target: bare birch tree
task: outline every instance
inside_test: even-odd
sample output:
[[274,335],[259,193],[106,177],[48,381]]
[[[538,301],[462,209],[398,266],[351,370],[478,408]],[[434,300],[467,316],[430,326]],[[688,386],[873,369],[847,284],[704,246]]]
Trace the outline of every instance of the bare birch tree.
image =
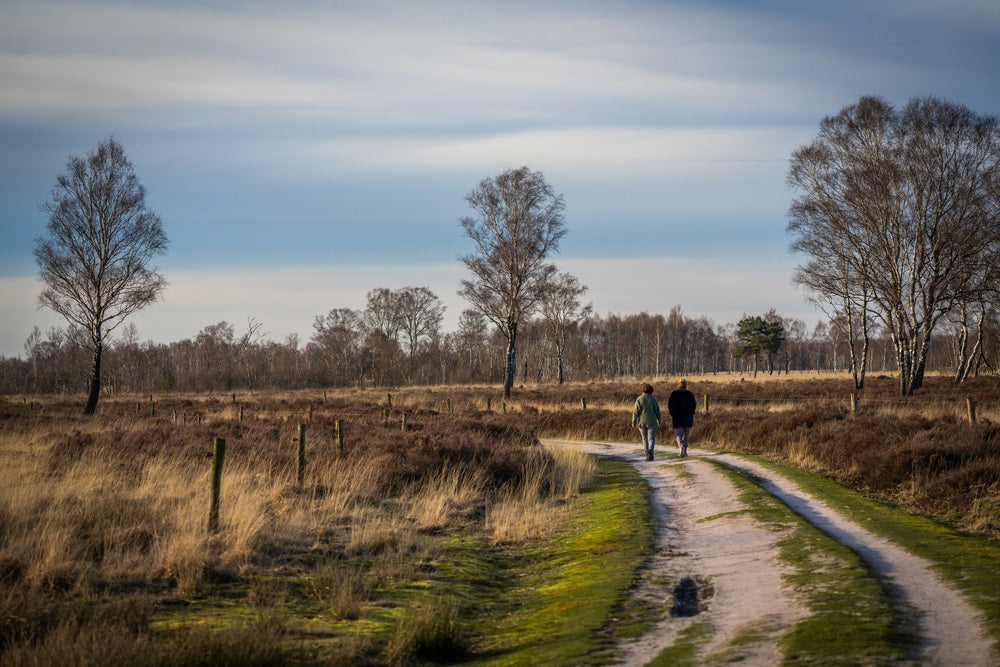
[[793,235],[792,248],[808,257],[795,279],[828,302],[838,302],[857,315],[871,310],[881,321],[893,344],[902,394],[909,394],[921,386],[932,334],[941,317],[963,303],[974,302],[985,288],[983,267],[995,262],[999,221],[996,215],[996,186],[1000,157],[996,117],[980,116],[964,107],[932,97],[911,100],[901,112],[879,98],[865,97],[822,121],[815,141],[793,152],[788,175],[789,184],[801,193],[790,208],[788,231]]
[[518,325],[533,312],[540,296],[540,289],[556,271],[555,266],[547,261],[550,255],[558,250],[558,243],[566,232],[563,216],[564,202],[561,195],[556,195],[541,173],[522,167],[505,171],[494,177],[484,179],[465,199],[476,215],[460,219],[460,224],[475,246],[474,251],[459,258],[472,274],[472,279],[463,280],[459,294],[496,326],[507,342],[504,396],[509,397],[516,373],[516,350]]
[[438,297],[428,287],[404,287],[396,292],[397,309],[400,323],[400,329],[407,345],[408,355],[412,363],[416,356],[420,341],[432,338],[439,333],[445,308]]
[[559,273],[546,283],[542,289],[540,301],[542,313],[548,327],[549,333],[556,351],[558,384],[563,384],[565,376],[564,367],[565,352],[569,337],[579,323],[592,314],[592,304],[583,305],[580,299],[587,289],[576,277],[568,273]]
[[84,413],[95,413],[101,390],[101,358],[107,336],[130,315],[156,300],[166,285],[164,277],[149,265],[153,258],[166,251],[167,239],[162,229],[160,217],[146,206],[146,193],[121,145],[109,138],[84,158],[70,156],[65,174],[59,176],[49,201],[40,208],[49,215],[46,238],[36,238],[34,252],[44,287],[39,298],[40,304],[57,312],[70,323],[87,331],[93,353],[93,363],[88,397]]

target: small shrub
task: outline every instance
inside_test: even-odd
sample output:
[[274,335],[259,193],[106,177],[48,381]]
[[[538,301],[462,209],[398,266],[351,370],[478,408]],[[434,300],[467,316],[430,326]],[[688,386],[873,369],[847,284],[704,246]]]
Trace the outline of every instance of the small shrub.
[[366,585],[363,573],[347,566],[339,566],[335,562],[327,561],[305,580],[305,593],[312,598],[330,605],[330,612],[335,618],[353,620],[360,617],[363,604],[368,598],[371,589]]
[[438,603],[433,605],[419,605],[408,611],[400,620],[385,650],[385,655],[390,663],[395,665],[412,664],[415,658],[443,663],[460,661],[469,654],[468,638],[459,622],[458,606],[452,604]]

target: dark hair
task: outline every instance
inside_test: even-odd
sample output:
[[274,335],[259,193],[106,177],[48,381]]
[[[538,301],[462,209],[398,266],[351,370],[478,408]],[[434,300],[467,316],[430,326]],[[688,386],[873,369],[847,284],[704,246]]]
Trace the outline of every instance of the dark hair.
[[646,394],[652,394],[653,392],[653,387],[650,383],[646,383],[642,385],[642,392]]

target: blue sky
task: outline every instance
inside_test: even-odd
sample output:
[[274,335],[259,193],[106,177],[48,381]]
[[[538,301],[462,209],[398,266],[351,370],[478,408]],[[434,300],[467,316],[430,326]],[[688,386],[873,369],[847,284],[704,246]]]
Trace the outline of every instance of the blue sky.
[[938,95],[985,114],[1000,114],[1000,5],[990,0],[885,0],[878,2],[438,2],[151,2],[0,0],[0,355],[17,355],[33,326],[63,325],[56,315],[36,308],[39,289],[31,248],[46,222],[39,210],[70,155],[82,155],[111,135],[124,145],[172,244],[158,264],[170,283],[163,299],[132,318],[143,341],[174,342],[224,318],[240,329],[253,316],[274,341],[295,333],[307,341],[313,317],[338,307],[364,308],[366,291],[377,287],[428,286],[446,303],[448,329],[466,305],[455,295],[464,272],[456,256],[471,249],[457,222],[469,212],[462,198],[484,178],[523,164],[540,171],[565,199],[568,229],[556,262],[582,279],[597,313],[667,312],[674,306],[722,324],[771,308],[814,324],[820,317],[789,282],[797,259],[787,253],[786,214],[792,195],[784,183],[789,154],[815,136],[820,120],[869,93],[901,105],[914,96]]

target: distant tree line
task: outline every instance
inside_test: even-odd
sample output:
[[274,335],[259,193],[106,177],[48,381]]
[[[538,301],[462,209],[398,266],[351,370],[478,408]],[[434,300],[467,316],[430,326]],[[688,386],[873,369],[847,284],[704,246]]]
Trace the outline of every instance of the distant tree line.
[[[507,373],[506,337],[471,308],[461,313],[455,331],[442,331],[443,306],[428,288],[372,289],[365,310],[337,308],[315,318],[311,337],[304,341],[293,335],[278,343],[262,333],[262,323],[252,318],[240,326],[224,321],[206,326],[192,338],[166,344],[142,341],[135,326],[127,323],[105,348],[103,390],[106,394],[389,386],[408,384],[479,383],[502,385]],[[721,373],[786,373],[800,371],[848,371],[852,365],[845,327],[820,322],[812,329],[799,319],[785,318],[773,311],[719,326],[706,317],[689,317],[677,306],[665,314],[588,314],[579,321],[556,327],[541,314],[521,324],[516,384],[543,382],[576,381]],[[0,358],[0,393],[13,394],[84,392],[89,388],[92,360],[86,332],[77,328],[34,330],[27,338],[22,356]],[[978,351],[969,373],[964,372],[963,338],[968,332],[960,326],[943,327],[928,348],[927,369],[954,373],[955,379],[995,372],[1000,354],[1000,316],[991,310],[971,335]],[[873,329],[868,349],[870,373],[896,373],[896,354],[891,335]]]

